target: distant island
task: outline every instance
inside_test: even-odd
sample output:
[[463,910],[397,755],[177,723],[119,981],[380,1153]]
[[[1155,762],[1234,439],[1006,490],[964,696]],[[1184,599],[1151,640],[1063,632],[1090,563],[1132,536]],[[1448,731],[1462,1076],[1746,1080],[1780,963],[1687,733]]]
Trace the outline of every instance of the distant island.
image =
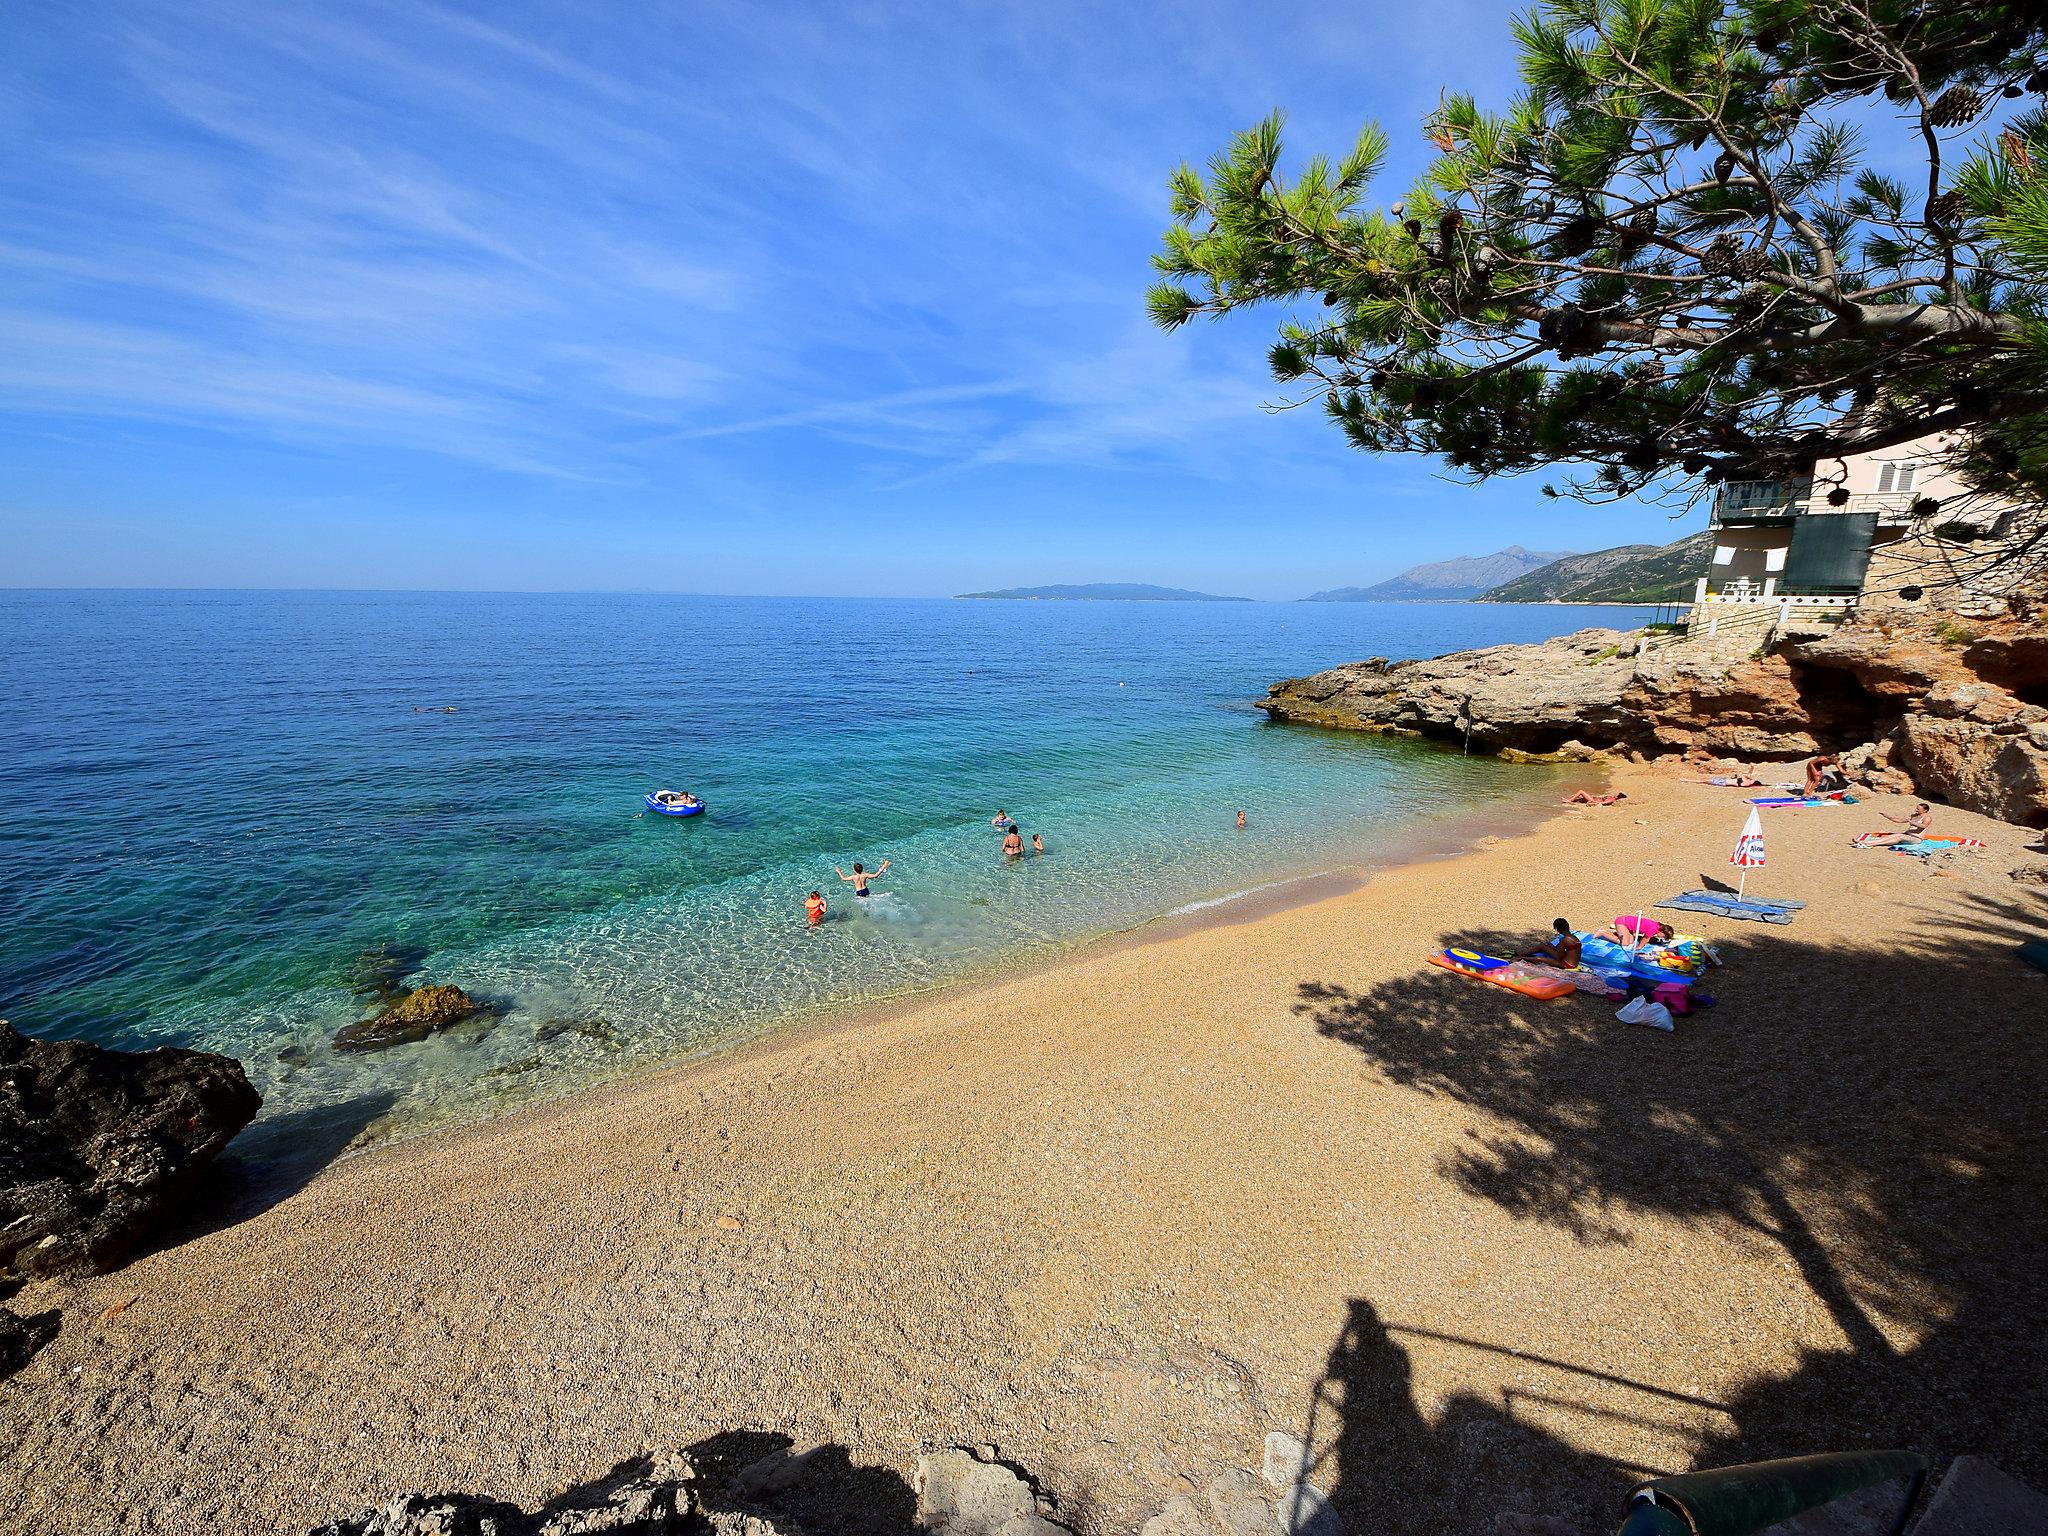
[[1430,601],[1459,602],[1480,598],[1499,586],[1571,556],[1572,552],[1537,552],[1515,545],[1489,555],[1461,557],[1418,565],[1373,586],[1340,588],[1313,594],[1302,601],[1319,602],[1397,602]]
[[1075,585],[1061,584],[958,594],[961,598],[1012,600],[1120,600],[1174,602],[1249,602],[1247,598],[1215,595],[1196,591],[1133,583],[1096,583]]

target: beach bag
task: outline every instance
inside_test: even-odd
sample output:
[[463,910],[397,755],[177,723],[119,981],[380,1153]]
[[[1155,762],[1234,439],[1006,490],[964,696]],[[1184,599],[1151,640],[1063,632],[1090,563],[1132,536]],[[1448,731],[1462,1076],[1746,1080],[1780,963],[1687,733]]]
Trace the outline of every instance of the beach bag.
[[1617,1020],[1632,1024],[1641,1024],[1667,1031],[1674,1031],[1675,1027],[1670,1010],[1661,1003],[1642,998],[1633,998],[1616,1013]]
[[1674,1015],[1684,1015],[1689,1013],[1692,1007],[1690,993],[1685,985],[1677,983],[1663,983],[1655,987],[1650,999],[1653,1003],[1664,1006]]

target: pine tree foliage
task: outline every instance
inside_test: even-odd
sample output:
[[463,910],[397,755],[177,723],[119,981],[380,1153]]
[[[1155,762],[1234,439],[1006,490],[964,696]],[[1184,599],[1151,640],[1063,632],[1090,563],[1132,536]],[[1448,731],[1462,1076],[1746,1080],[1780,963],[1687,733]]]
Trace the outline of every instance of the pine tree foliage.
[[1416,185],[1382,209],[1369,198],[1389,145],[1375,126],[1338,162],[1318,156],[1287,176],[1278,114],[1240,135],[1201,172],[1185,165],[1171,177],[1172,212],[1149,305],[1163,327],[1270,302],[1293,307],[1268,360],[1301,402],[1317,400],[1360,449],[1431,452],[1473,478],[1571,464],[1570,491],[1591,498],[1696,490],[1719,479],[1802,479],[1820,463],[1950,430],[1988,490],[2048,492],[2048,68],[2048,10],[2037,4],[1907,0],[1553,0],[1513,23],[1524,89],[1500,111],[1449,93],[1423,126],[1436,155]]

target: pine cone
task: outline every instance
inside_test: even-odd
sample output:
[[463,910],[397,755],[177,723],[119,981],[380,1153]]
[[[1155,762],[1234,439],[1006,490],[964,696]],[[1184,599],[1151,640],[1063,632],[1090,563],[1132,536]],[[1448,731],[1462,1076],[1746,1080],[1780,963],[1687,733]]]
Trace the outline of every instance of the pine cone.
[[1741,253],[1735,264],[1736,273],[1746,279],[1754,280],[1775,269],[1774,263],[1766,252],[1759,250],[1748,250]]
[[1981,93],[1968,86],[1956,85],[1943,92],[1933,103],[1928,112],[1929,121],[1934,127],[1949,128],[1961,126],[1973,120],[1983,111],[1985,103]]
[[1951,189],[1936,196],[1929,205],[1928,213],[1931,222],[1941,226],[1953,228],[1961,222],[1967,212],[1966,202],[1959,191]]
[[1737,242],[1731,235],[1723,234],[1715,238],[1709,245],[1701,258],[1702,271],[1713,276],[1729,276],[1735,273],[1741,252]]

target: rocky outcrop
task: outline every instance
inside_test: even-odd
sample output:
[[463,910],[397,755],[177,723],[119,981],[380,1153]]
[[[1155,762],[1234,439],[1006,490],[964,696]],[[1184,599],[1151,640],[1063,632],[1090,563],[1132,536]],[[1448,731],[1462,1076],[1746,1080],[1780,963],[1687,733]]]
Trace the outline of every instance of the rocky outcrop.
[[[601,1479],[579,1485],[530,1513],[502,1501],[468,1494],[403,1495],[378,1508],[320,1526],[309,1536],[800,1536],[837,1531],[902,1531],[914,1515],[901,1477],[875,1469],[853,1469],[842,1446],[817,1446],[797,1452],[785,1444],[722,1480],[710,1474],[718,1459],[706,1441],[707,1463],[687,1452],[657,1453],[622,1463]],[[1051,1501],[1028,1480],[985,1448],[981,1453],[944,1449],[919,1458],[913,1483],[915,1529],[938,1536],[1069,1536],[1069,1528],[1050,1518]]]
[[1276,720],[1423,736],[1509,756],[1580,757],[1599,750],[1639,758],[1674,756],[1753,763],[1796,760],[1825,749],[1843,754],[1853,777],[1878,789],[1913,792],[2026,825],[2048,827],[2048,635],[2016,618],[1961,626],[1954,619],[1880,614],[1819,634],[1773,639],[1763,630],[1690,641],[1596,628],[1535,645],[1494,647],[1420,661],[1374,659],[1274,684],[1262,706]]
[[111,1050],[76,1041],[50,1042],[26,1037],[0,1020],[0,1276],[54,1276],[100,1271],[117,1263],[141,1237],[176,1212],[211,1159],[252,1119],[262,1103],[237,1061],[210,1053],[172,1048],[135,1052]]
[[406,993],[372,1017],[343,1027],[333,1039],[333,1050],[345,1053],[373,1051],[419,1040],[483,1013],[485,1008],[456,985],[433,984]]

